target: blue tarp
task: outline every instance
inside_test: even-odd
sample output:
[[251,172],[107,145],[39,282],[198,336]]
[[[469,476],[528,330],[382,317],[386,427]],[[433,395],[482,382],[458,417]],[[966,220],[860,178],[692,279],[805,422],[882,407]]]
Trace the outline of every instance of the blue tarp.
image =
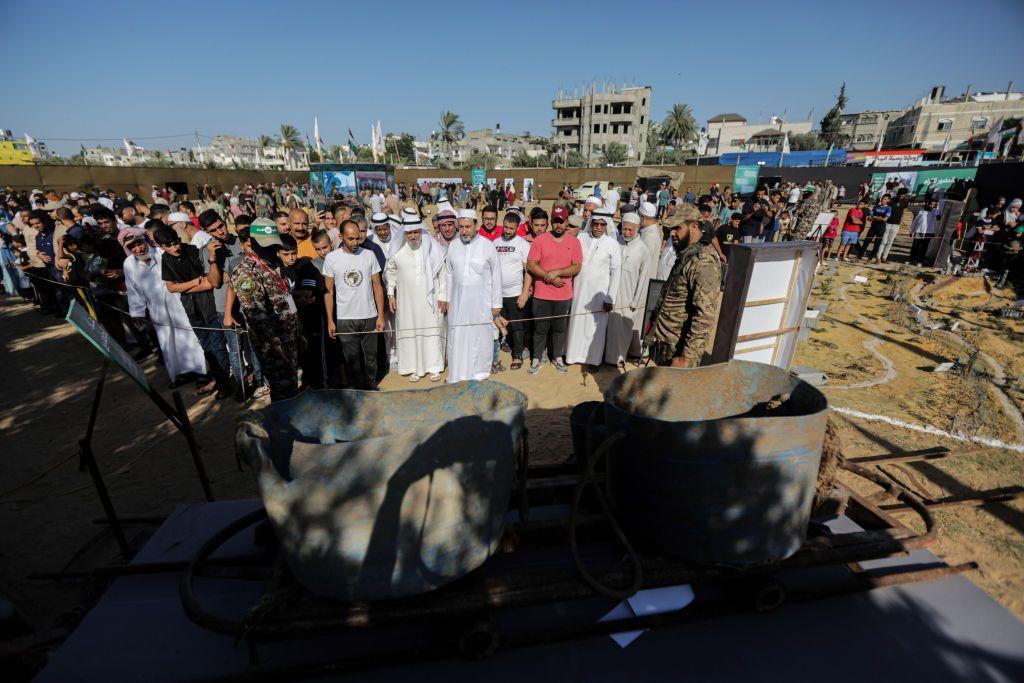
[[761,164],[772,167],[789,166],[824,166],[828,157],[828,165],[845,165],[846,161],[847,150],[842,148],[835,148],[829,153],[828,149],[800,151],[794,151],[784,155],[780,152],[752,152],[728,153],[720,155],[718,163],[722,165],[737,165],[737,161],[743,165],[754,164]]

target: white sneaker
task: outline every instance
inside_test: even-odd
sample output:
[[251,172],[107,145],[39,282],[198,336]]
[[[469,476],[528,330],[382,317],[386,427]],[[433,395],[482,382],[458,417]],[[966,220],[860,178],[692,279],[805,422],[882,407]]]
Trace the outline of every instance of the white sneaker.
[[530,374],[536,374],[540,369],[541,364],[539,359],[532,359],[528,372]]

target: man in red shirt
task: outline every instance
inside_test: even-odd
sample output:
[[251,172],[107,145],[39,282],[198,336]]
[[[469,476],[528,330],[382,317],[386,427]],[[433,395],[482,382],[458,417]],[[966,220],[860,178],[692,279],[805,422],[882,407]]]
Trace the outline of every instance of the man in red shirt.
[[842,228],[840,245],[838,253],[838,260],[842,261],[845,260],[852,246],[857,243],[864,224],[866,202],[862,197],[858,202],[855,208],[850,209],[848,213]]
[[492,241],[494,241],[503,234],[503,228],[497,224],[498,210],[493,206],[489,205],[483,209],[482,216],[482,225],[478,232],[481,235]]
[[563,207],[557,207],[551,217],[550,231],[538,234],[533,240],[527,262],[527,268],[534,280],[534,290],[531,315],[536,318],[530,346],[532,358],[528,373],[536,374],[540,368],[550,330],[552,339],[550,350],[556,370],[564,374],[568,372],[564,360],[569,315],[573,294],[573,277],[579,273],[582,261],[582,248],[577,238],[566,231],[568,225]]

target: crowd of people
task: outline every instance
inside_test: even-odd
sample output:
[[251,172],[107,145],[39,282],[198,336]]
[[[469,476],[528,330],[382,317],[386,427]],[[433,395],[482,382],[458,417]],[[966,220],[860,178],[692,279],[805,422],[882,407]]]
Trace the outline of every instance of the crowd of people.
[[[701,216],[694,205],[678,205],[659,222],[657,204],[626,205],[610,196],[570,202],[568,189],[550,210],[513,205],[458,208],[443,196],[427,222],[415,195],[400,188],[393,195],[402,202],[368,206],[361,195],[316,210],[307,186],[246,187],[222,194],[203,186],[194,200],[169,188],[154,188],[150,197],[105,192],[6,191],[2,198],[3,271],[5,291],[33,300],[42,313],[63,315],[72,301],[87,308],[138,361],[153,357],[164,366],[174,387],[195,380],[197,393],[244,400],[269,393],[271,400],[291,397],[303,390],[339,386],[373,390],[389,371],[416,381],[481,379],[506,370],[499,353],[502,347],[511,353],[509,372],[524,367],[533,375],[547,362],[563,374],[574,362],[593,368],[606,362],[619,367],[653,349],[659,360],[676,365],[698,364],[715,319],[720,272],[707,280],[704,294],[684,266],[695,257],[718,268],[719,257],[700,230]],[[642,339],[649,281],[666,259],[671,251],[680,283],[662,288],[658,321]]]
[[[176,386],[195,380],[199,395],[288,398],[307,388],[348,387],[373,390],[390,371],[417,381],[482,379],[505,370],[537,373],[546,362],[564,374],[570,365],[624,367],[631,358],[678,366],[699,365],[717,319],[718,299],[734,244],[814,238],[824,258],[872,258],[885,263],[910,203],[906,187],[884,192],[872,209],[861,196],[842,220],[820,225],[817,219],[845,194],[825,181],[761,187],[745,198],[715,184],[707,188],[616,188],[612,182],[585,199],[565,186],[549,210],[527,206],[514,191],[438,184],[371,188],[319,207],[307,184],[245,186],[222,193],[201,186],[196,198],[154,186],[149,198],[111,192],[6,191],[2,197],[0,258],[6,292],[33,300],[41,312],[63,315],[72,299],[88,309],[139,361],[154,356]],[[981,211],[966,236],[973,269],[1008,257],[990,246],[999,239],[1021,242],[1021,202],[1001,200]],[[911,261],[922,261],[939,219],[934,200],[913,215]],[[656,304],[647,301],[651,280],[664,281]],[[511,355],[508,369],[501,360],[502,348]]]

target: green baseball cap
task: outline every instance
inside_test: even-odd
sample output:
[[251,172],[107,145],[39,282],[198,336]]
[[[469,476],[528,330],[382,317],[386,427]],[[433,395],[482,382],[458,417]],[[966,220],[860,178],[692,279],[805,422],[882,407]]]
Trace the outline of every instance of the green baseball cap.
[[661,222],[666,227],[674,228],[686,223],[691,223],[700,222],[701,216],[698,207],[691,203],[684,203],[676,207],[675,211],[672,216],[666,218]]
[[276,245],[281,246],[282,242],[275,222],[265,218],[258,218],[252,222],[249,228],[250,238],[254,240],[262,247],[267,247]]

